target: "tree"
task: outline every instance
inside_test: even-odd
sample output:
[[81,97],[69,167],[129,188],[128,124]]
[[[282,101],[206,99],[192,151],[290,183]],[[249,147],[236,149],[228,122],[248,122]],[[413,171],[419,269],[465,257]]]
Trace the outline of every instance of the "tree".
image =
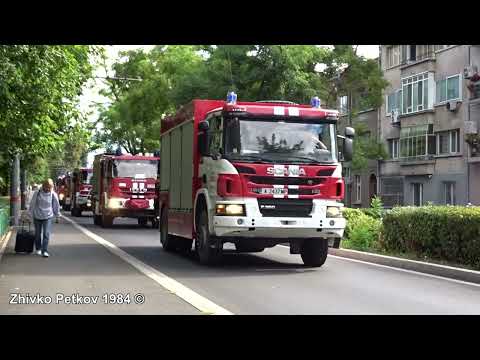
[[377,139],[371,137],[367,127],[364,123],[359,122],[354,125],[356,136],[354,143],[354,147],[353,158],[351,163],[351,167],[354,171],[358,171],[367,168],[369,160],[375,160],[386,159],[388,155],[383,144],[377,141]]
[[0,143],[0,176],[5,184],[10,176],[10,161],[13,154],[19,152],[22,158],[22,162],[34,176],[43,177],[48,175],[50,155],[56,150],[62,154],[67,154],[72,150],[72,146],[59,150],[59,148],[71,131],[71,127],[78,121],[81,115],[76,106],[84,84],[91,75],[96,56],[102,51],[96,46],[72,45],[65,46],[55,45],[6,45],[0,47],[0,132],[5,135]]

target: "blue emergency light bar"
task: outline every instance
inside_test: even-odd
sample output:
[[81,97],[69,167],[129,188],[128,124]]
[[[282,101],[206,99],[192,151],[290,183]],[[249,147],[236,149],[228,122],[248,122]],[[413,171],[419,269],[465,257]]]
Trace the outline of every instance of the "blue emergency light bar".
[[321,104],[321,102],[318,96],[316,96],[311,99],[311,106],[315,108],[320,108]]
[[237,100],[237,95],[236,93],[232,91],[227,94],[227,103],[230,104],[236,104]]

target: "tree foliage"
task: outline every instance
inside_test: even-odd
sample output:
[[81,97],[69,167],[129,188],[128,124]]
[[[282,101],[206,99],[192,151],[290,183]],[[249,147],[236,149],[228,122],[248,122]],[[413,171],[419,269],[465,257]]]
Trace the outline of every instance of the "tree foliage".
[[159,147],[160,118],[196,98],[213,99],[224,99],[228,91],[236,91],[241,101],[276,100],[287,100],[299,103],[309,103],[312,96],[318,96],[326,102],[326,107],[336,108],[336,98],[347,93],[356,95],[363,100],[352,107],[352,114],[358,108],[366,106],[374,107],[381,104],[383,90],[386,85],[376,61],[357,56],[355,47],[348,45],[336,45],[332,49],[309,45],[234,45],[164,46],[158,45],[148,54],[141,50],[125,52],[113,67],[116,78],[141,78],[141,81],[111,79],[107,90],[103,93],[112,100],[112,106],[102,109],[99,121],[104,125],[99,137],[105,146],[123,145],[131,154],[150,152]]
[[72,127],[77,128],[82,116],[77,106],[84,85],[91,75],[94,64],[91,59],[101,52],[99,47],[80,45],[5,45],[0,47],[0,132],[5,135],[0,143],[1,160],[3,163],[1,176],[4,183],[9,176],[9,163],[12,153],[20,152],[24,164],[30,169],[44,175],[45,159],[56,151],[60,154],[68,156],[74,149],[70,146],[62,148],[65,140],[72,136]]

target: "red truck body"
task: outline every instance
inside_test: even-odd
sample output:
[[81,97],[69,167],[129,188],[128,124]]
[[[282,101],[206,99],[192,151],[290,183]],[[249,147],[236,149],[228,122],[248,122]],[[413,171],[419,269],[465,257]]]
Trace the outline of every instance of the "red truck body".
[[91,178],[93,174],[93,168],[80,168],[74,170],[71,180],[70,190],[71,208],[71,212],[72,216],[80,217],[83,211],[91,211],[92,209],[91,196],[90,192],[92,187],[91,183]]

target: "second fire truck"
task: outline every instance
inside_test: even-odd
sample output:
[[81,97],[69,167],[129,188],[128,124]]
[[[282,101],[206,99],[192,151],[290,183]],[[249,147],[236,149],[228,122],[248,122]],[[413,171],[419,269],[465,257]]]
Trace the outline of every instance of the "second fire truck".
[[159,158],[151,156],[100,154],[95,156],[93,168],[92,189],[92,206],[94,214],[94,224],[109,228],[116,217],[137,218],[139,225],[146,226],[149,220],[156,226],[155,200],[157,196],[156,188]]

